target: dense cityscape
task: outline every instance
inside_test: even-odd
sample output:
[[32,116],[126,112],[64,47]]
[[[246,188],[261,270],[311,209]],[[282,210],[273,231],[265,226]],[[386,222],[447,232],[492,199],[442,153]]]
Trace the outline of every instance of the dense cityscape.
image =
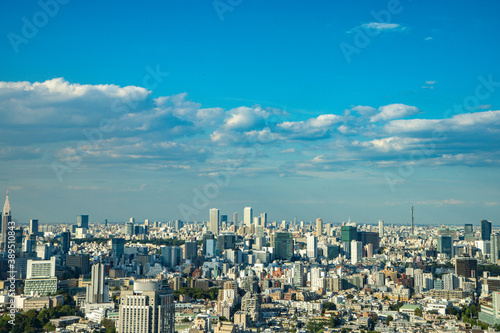
[[0,332],[43,332],[193,333],[294,332],[298,333],[335,332],[470,332],[493,331],[500,328],[500,279],[499,275],[500,235],[487,220],[455,227],[435,227],[413,224],[414,206],[409,209],[409,223],[404,225],[387,225],[381,220],[374,224],[350,222],[330,223],[319,218],[314,221],[269,221],[266,212],[258,213],[245,206],[241,219],[238,211],[228,215],[215,208],[208,210],[209,221],[135,221],[133,217],[126,223],[92,221],[90,215],[78,215],[72,224],[44,224],[32,218],[27,225],[14,222],[8,192],[2,215],[2,251],[5,255],[0,262],[2,316]]

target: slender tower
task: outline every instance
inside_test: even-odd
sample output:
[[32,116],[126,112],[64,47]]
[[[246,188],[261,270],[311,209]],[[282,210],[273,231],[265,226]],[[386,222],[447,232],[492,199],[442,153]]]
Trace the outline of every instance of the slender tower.
[[2,215],[1,234],[1,238],[0,242],[1,250],[2,252],[6,252],[7,248],[7,241],[8,223],[11,222],[11,211],[8,194],[8,190],[7,189],[6,196],[6,200],[3,208]]
[[414,208],[415,207],[411,206],[411,233],[413,236],[414,232],[414,216],[413,212]]

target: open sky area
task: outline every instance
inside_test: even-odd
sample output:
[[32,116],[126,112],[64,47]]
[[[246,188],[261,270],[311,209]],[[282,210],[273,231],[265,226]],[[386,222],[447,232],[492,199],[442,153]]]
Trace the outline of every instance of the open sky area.
[[243,216],[243,207],[252,206],[255,214],[267,212],[269,221],[322,219],[327,222],[355,221],[361,223],[409,223],[411,205],[415,206],[416,224],[460,224],[491,220],[495,226],[500,217],[500,26],[498,1],[421,1],[264,1],[260,0],[172,1],[91,1],[64,0],[0,1],[0,201],[8,188],[13,219],[25,223],[33,217],[45,222],[75,222],[78,214],[90,214],[90,221],[154,220],[208,220],[210,208],[219,208],[222,214]]

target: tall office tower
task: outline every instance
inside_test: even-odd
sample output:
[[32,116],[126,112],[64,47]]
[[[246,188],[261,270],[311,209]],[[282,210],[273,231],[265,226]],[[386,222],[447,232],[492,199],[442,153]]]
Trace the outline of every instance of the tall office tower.
[[112,241],[111,252],[111,256],[113,259],[116,267],[116,264],[120,259],[122,255],[124,255],[125,242],[125,238],[113,238]]
[[414,214],[413,211],[414,213],[414,208],[415,207],[411,206],[411,234],[414,235]]
[[253,222],[254,227],[258,227],[261,226],[261,220],[260,216],[256,216],[258,217],[254,217]]
[[354,226],[349,225],[345,225],[341,227],[341,240],[343,247],[344,253],[346,254],[347,258],[350,258],[351,252],[351,243],[353,240],[357,240],[357,228]]
[[289,260],[293,257],[294,249],[294,245],[293,234],[286,232],[276,232],[271,235],[271,245],[274,249],[274,255],[276,260],[282,259],[285,260]]
[[53,257],[49,260],[28,260],[27,265],[27,278],[25,281],[24,293],[27,295],[34,294],[46,295],[50,293],[55,293],[57,290],[57,278],[55,275],[55,257]]
[[30,221],[29,230],[29,234],[33,234],[37,235],[38,233],[39,220],[37,219],[31,219]]
[[379,220],[378,223],[379,233],[379,237],[382,238],[384,234],[384,222],[383,220]]
[[185,249],[185,259],[191,260],[197,258],[198,246],[196,241],[191,241],[193,242],[188,241],[184,243]]
[[458,276],[462,276],[468,278],[477,278],[477,270],[478,262],[476,258],[471,258],[468,257],[464,258],[457,258],[455,264],[455,272]]
[[496,233],[492,234],[491,235],[491,262],[494,264],[498,264],[498,260],[500,259],[500,234]]
[[312,235],[309,235],[307,238],[307,249],[306,253],[308,258],[317,258],[317,237]]
[[134,223],[132,222],[127,222],[125,225],[125,233],[126,235],[130,235],[130,236],[134,235]]
[[68,231],[61,233],[61,241],[62,253],[64,254],[68,254],[70,247],[71,237],[71,233]]
[[312,267],[310,272],[311,284],[311,291],[317,291],[325,288],[325,283],[324,274],[323,270],[319,267]]
[[464,239],[468,239],[474,238],[473,225],[471,224],[465,224],[464,227]]
[[253,209],[250,207],[245,207],[244,210],[244,225],[250,228],[253,221]]
[[207,255],[207,249],[208,249],[207,245],[207,241],[210,240],[214,240],[215,238],[214,234],[210,233],[206,233],[202,235],[202,252],[203,256]]
[[316,221],[316,236],[319,237],[322,235],[323,231],[323,222],[321,218],[318,218]]
[[133,291],[122,291],[119,310],[118,333],[174,333],[175,327],[174,313],[175,315],[174,296],[172,290],[161,290],[161,283],[157,280],[136,280],[134,284]]
[[84,228],[88,229],[89,219],[89,215],[78,215],[77,218],[77,224],[78,228]]
[[226,215],[221,215],[220,218],[220,223],[222,227],[223,223],[227,228],[228,218],[228,216]]
[[239,227],[239,223],[238,214],[239,213],[235,212],[233,214],[233,222],[235,227],[237,228]]
[[210,224],[209,229],[214,235],[218,235],[219,233],[220,212],[219,210],[220,209],[218,209],[214,208],[210,209]]
[[91,275],[91,284],[87,285],[86,294],[86,302],[91,304],[96,303],[105,303],[109,302],[109,287],[105,280],[105,265],[101,263],[97,263],[92,266]]
[[8,194],[8,190],[7,189],[6,196],[6,200],[3,209],[2,214],[1,235],[0,244],[0,248],[1,252],[7,252],[7,247],[8,225],[10,221],[11,223],[11,211]]
[[268,213],[264,212],[262,214],[261,212],[260,219],[260,225],[264,227],[264,229],[267,225],[267,214]]
[[355,265],[362,260],[362,251],[363,249],[362,242],[354,240],[351,243],[351,264],[354,265]]
[[105,218],[104,227],[107,227],[108,225],[108,220],[106,219]]
[[444,253],[449,256],[448,257],[448,258],[452,258],[453,257],[452,250],[453,249],[452,244],[452,237],[447,235],[439,235],[437,242],[437,249],[438,253]]
[[177,266],[181,263],[182,259],[182,248],[177,246],[172,246],[174,247],[161,247],[161,250],[162,264],[170,268]]
[[293,285],[294,287],[298,287],[300,288],[304,286],[304,267],[302,263],[298,261],[295,261],[293,267]]
[[293,228],[295,229],[297,226],[297,218],[295,215],[293,222]]
[[481,240],[485,241],[489,241],[490,239],[491,232],[492,228],[492,224],[491,222],[486,220],[482,220],[481,223]]

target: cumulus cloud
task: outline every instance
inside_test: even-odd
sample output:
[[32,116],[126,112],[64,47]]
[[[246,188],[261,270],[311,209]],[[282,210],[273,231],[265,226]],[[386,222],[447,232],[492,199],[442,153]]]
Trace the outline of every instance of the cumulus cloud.
[[398,103],[396,104],[392,104],[380,107],[377,114],[371,117],[370,121],[373,122],[381,121],[385,121],[393,119],[403,118],[417,114],[420,110],[416,107]]

